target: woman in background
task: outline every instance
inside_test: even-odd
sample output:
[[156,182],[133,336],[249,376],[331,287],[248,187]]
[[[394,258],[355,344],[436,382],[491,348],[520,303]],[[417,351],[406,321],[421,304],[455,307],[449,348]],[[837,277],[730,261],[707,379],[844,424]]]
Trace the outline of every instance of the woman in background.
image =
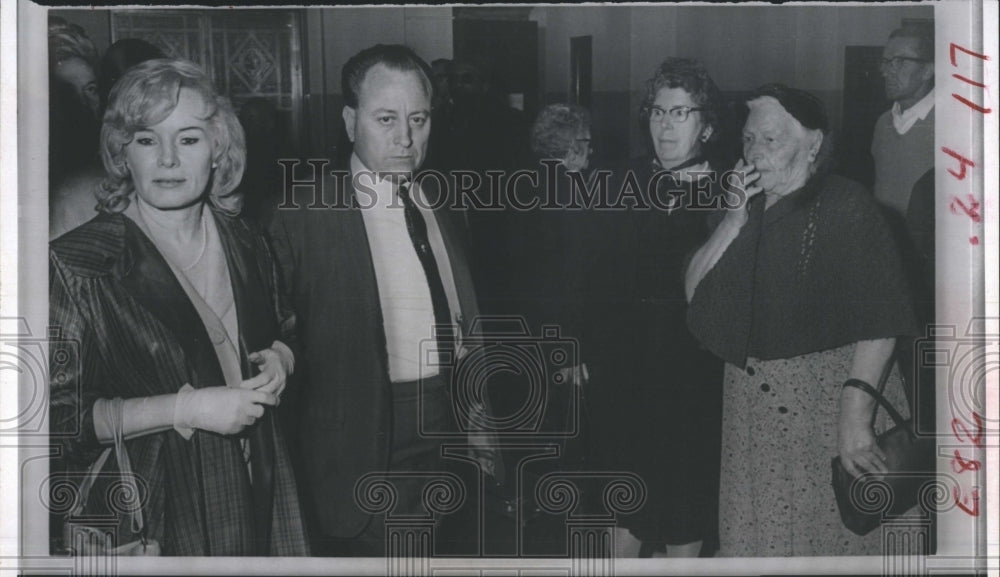
[[103,176],[98,153],[100,122],[100,100],[96,73],[97,53],[93,43],[82,28],[57,17],[50,17],[48,26],[49,70],[49,238],[53,239],[95,216],[95,190]]
[[708,238],[704,210],[692,209],[696,189],[714,190],[711,171],[722,168],[708,159],[709,146],[719,134],[720,95],[717,87],[701,64],[690,59],[668,58],[646,83],[645,97],[640,110],[641,127],[651,155],[633,161],[610,188],[615,194],[636,186],[641,203],[629,209],[592,211],[590,232],[599,242],[592,251],[591,295],[587,302],[588,334],[582,345],[591,378],[590,399],[594,456],[598,468],[637,473],[646,487],[646,503],[635,513],[618,516],[617,545],[621,556],[693,557],[715,548],[722,362],[703,349],[689,333],[685,322],[686,304],[683,287],[683,266],[687,255]]
[[[112,89],[101,135],[101,152],[107,174],[99,200],[99,215],[53,242],[50,251],[50,319],[66,339],[79,343],[80,364],[51,383],[51,431],[64,434],[61,469],[85,470],[114,438],[112,407],[122,404],[122,432],[135,475],[149,488],[142,514],[146,520],[144,535],[160,543],[164,555],[209,556],[284,556],[308,554],[296,489],[282,431],[272,412],[294,367],[294,320],[277,292],[275,268],[268,247],[260,233],[238,217],[241,197],[231,194],[244,172],[244,133],[226,100],[218,95],[201,69],[185,60],[156,59],[130,69]],[[121,542],[129,541],[133,528],[122,522],[118,534]]]

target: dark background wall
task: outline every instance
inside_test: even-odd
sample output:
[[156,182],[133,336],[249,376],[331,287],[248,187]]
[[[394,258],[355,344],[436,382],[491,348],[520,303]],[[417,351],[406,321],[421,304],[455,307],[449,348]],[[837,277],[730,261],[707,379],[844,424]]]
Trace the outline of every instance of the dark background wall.
[[[592,36],[592,90],[591,99],[596,149],[605,158],[632,156],[641,153],[637,114],[643,83],[667,55],[701,59],[724,93],[736,96],[767,82],[781,82],[811,91],[826,102],[835,131],[844,125],[845,50],[849,47],[879,47],[904,19],[932,19],[934,7],[925,5],[865,6],[680,6],[560,6],[489,8],[412,7],[396,8],[331,7],[299,10],[302,76],[300,149],[319,154],[336,145],[341,128],[340,72],[345,60],[360,49],[378,42],[407,43],[427,60],[455,57],[455,20],[517,20],[537,24],[537,61],[524,64],[538,69],[536,88],[523,106],[530,112],[547,103],[569,100],[571,79],[570,38]],[[51,11],[85,27],[101,52],[112,42],[111,10],[55,10]],[[508,53],[494,55],[499,59],[510,58]]]

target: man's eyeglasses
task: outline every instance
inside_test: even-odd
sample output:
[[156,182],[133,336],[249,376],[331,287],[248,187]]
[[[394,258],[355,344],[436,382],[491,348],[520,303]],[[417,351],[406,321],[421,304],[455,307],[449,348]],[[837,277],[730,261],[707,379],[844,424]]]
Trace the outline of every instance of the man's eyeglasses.
[[705,108],[685,106],[679,106],[673,107],[667,110],[655,105],[651,105],[646,108],[650,121],[661,122],[665,117],[669,117],[674,122],[682,123],[687,121],[691,112],[707,110]]
[[905,62],[911,62],[926,63],[928,60],[920,58],[901,56],[896,56],[891,58],[880,58],[879,65],[880,69],[884,69],[897,70],[901,68]]

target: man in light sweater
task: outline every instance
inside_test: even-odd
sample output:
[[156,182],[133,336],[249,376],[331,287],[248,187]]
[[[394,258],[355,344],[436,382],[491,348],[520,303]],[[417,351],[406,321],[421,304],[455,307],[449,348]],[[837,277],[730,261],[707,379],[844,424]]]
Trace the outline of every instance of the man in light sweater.
[[[879,70],[885,82],[886,97],[894,103],[877,121],[871,149],[875,165],[874,197],[886,208],[886,216],[895,229],[913,291],[920,325],[934,322],[934,189],[933,182],[934,148],[934,59],[933,27],[929,26],[909,25],[893,31],[884,49]],[[906,382],[912,409],[917,409],[918,431],[931,432],[934,426],[934,395],[933,370],[914,370],[914,339],[899,339],[897,343],[897,359]]]
[[934,72],[933,31],[911,26],[895,30],[891,33],[880,64],[880,71],[885,81],[886,97],[893,101],[893,106],[877,120],[871,151],[875,160],[876,174],[874,193],[880,202],[905,218],[913,186],[926,171],[933,168],[934,128]]

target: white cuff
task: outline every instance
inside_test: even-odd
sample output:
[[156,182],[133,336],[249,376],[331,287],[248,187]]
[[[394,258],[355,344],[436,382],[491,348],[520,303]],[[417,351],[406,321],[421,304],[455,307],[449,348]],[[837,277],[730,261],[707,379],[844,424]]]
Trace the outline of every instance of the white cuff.
[[191,392],[195,390],[189,383],[185,383],[178,391],[177,396],[177,400],[175,401],[174,428],[185,440],[190,440],[194,433],[194,429],[180,425],[178,422],[177,413],[177,406],[181,401],[182,398],[186,396]]

